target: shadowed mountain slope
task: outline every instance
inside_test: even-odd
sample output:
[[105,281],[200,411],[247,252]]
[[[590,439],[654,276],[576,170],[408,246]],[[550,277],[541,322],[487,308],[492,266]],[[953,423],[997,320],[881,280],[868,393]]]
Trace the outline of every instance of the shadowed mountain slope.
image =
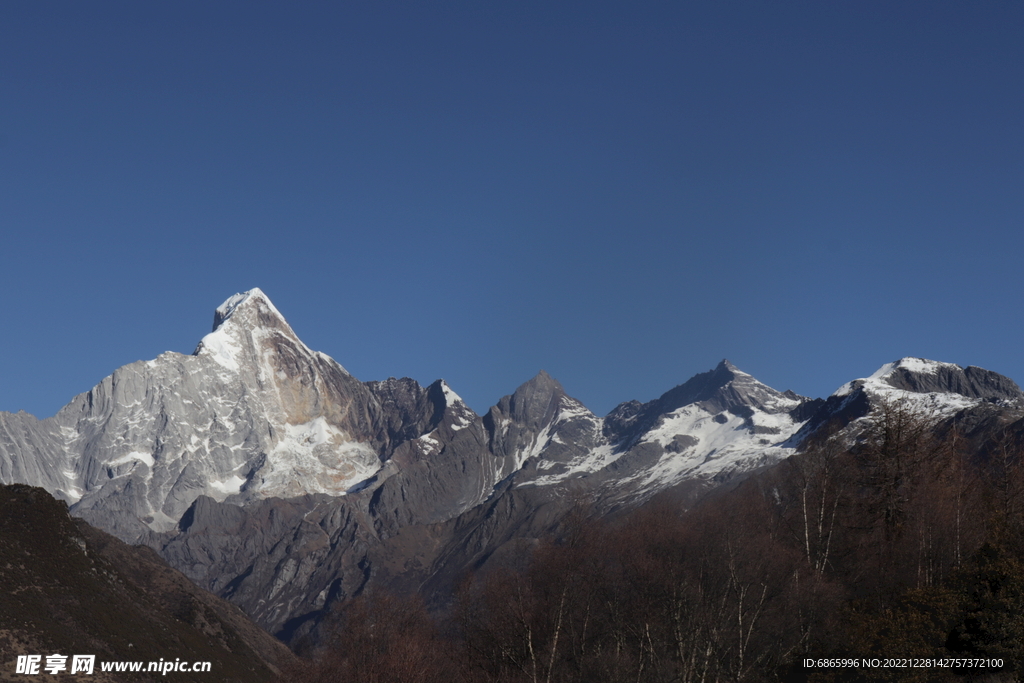
[[93,680],[161,680],[160,676],[101,673],[99,662],[128,660],[149,661],[167,660],[210,661],[210,673],[175,672],[176,681],[274,681],[280,668],[294,661],[289,650],[252,623],[238,608],[202,590],[170,567],[148,547],[131,547],[69,515],[66,505],[41,489],[22,485],[0,486],[0,648],[3,658],[0,680],[20,680],[14,673],[17,654],[94,654],[97,659]]

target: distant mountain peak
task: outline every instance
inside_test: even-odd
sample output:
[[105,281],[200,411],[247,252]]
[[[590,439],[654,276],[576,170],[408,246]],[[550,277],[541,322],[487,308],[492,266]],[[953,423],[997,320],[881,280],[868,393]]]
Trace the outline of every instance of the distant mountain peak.
[[718,370],[725,369],[735,373],[745,374],[730,361],[727,359],[723,359],[718,365],[715,369]]
[[215,309],[213,330],[200,341],[192,355],[207,355],[226,369],[236,372],[243,366],[252,364],[253,360],[260,357],[260,349],[266,345],[262,342],[271,337],[284,338],[307,355],[312,355],[312,351],[302,343],[280,312],[261,289],[254,288],[244,292],[234,294]]
[[234,294],[217,307],[215,311],[212,331],[216,331],[229,320],[235,323],[244,326],[260,325],[274,327],[288,326],[283,316],[261,289],[254,288],[244,292]]
[[885,364],[869,377],[873,379],[887,379],[898,373],[913,373],[923,375],[935,375],[942,371],[963,370],[960,366],[952,363],[935,361],[916,357],[903,357],[893,362]]
[[545,401],[551,400],[550,397],[557,397],[565,394],[565,390],[559,381],[542,369],[536,375],[515,390],[513,397],[519,400],[536,400],[536,396],[542,396]]
[[905,357],[882,366],[868,377],[851,381],[841,386],[833,395],[841,397],[849,395],[860,389],[878,394],[885,394],[894,390],[919,394],[955,394],[970,399],[1011,400],[1021,398],[1021,390],[1013,381],[995,372],[972,366],[965,368],[953,363],[935,361],[916,357]]
[[540,370],[535,376],[518,387],[512,395],[503,397],[495,408],[512,419],[534,427],[549,423],[558,410],[561,398],[566,395],[563,386],[544,370]]
[[739,403],[754,405],[761,407],[789,398],[762,383],[748,373],[742,371],[725,358],[714,369],[694,376],[684,383],[663,394],[657,401],[657,413],[667,413],[686,405],[701,403],[717,411],[725,409],[731,405]]

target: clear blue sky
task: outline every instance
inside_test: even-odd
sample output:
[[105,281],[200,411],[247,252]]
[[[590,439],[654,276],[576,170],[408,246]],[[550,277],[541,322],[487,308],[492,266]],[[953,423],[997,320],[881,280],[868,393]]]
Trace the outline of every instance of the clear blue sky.
[[480,412],[544,368],[599,415],[628,399],[648,400],[726,358],[774,387],[819,397],[906,354],[986,367],[1024,383],[1020,302],[1024,281],[1024,2],[387,2],[49,2],[6,0],[0,6],[0,409],[47,416],[121,365],[171,350],[189,353],[211,326],[214,308],[231,294],[257,286],[267,293],[308,345],[333,356],[361,380],[409,375],[425,384],[442,376]]

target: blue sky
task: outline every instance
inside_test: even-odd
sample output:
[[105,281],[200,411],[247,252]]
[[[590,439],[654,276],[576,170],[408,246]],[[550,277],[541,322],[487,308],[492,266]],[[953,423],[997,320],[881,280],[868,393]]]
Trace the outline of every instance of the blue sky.
[[648,400],[725,358],[774,387],[820,397],[887,362],[908,355],[987,367],[1024,383],[1020,306],[1024,213],[1024,4],[1017,2],[353,2],[11,2],[0,3],[0,294],[0,409],[47,416],[121,365],[171,350],[189,353],[210,327],[214,308],[234,292],[262,287],[308,345],[333,356],[361,380],[409,375],[425,384],[442,376],[479,412],[544,368],[599,415],[626,399]]

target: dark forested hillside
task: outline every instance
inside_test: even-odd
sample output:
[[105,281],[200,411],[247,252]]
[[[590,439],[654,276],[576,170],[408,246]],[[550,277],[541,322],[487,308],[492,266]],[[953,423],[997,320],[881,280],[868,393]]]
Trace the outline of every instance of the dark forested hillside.
[[160,681],[160,673],[113,673],[101,671],[101,663],[121,660],[210,662],[210,671],[195,674],[175,671],[171,675],[180,681],[274,681],[294,657],[285,646],[257,627],[237,608],[195,586],[180,573],[172,569],[148,547],[130,546],[70,516],[66,505],[39,488],[15,485],[0,488],[0,680],[33,680],[48,674],[17,676],[15,662],[18,655],[42,656],[84,654],[97,656],[91,679],[103,681]]

